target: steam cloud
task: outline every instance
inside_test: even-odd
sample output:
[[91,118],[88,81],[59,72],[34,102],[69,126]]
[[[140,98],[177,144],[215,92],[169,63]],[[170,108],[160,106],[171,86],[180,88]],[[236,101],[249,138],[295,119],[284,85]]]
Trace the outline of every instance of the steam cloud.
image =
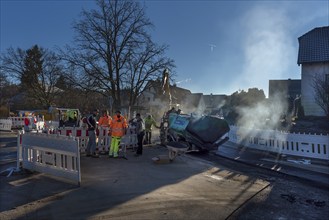
[[[242,32],[245,39],[243,43],[245,61],[243,65],[243,72],[237,79],[232,86],[236,88],[240,88],[246,90],[249,88],[267,88],[269,79],[277,79],[286,78],[290,74],[289,70],[294,69],[296,62],[296,48],[294,48],[292,40],[297,40],[291,38],[289,26],[291,22],[285,11],[266,7],[265,5],[255,7],[246,13],[242,20],[245,29]],[[267,91],[264,91],[264,92],[267,97]],[[242,84],[245,88],[241,88]]]

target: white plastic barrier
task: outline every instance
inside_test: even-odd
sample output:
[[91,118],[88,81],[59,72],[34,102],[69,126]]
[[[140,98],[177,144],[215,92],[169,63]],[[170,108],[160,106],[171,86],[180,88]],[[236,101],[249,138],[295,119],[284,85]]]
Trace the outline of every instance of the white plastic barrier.
[[5,131],[11,131],[12,124],[12,120],[10,119],[0,119],[0,130]]
[[230,141],[234,142],[250,148],[278,153],[288,155],[299,156],[303,157],[321,159],[329,161],[329,135],[323,135],[287,133],[279,131],[273,130],[264,130],[244,128],[242,127],[230,126],[230,130],[229,135]]
[[9,118],[12,122],[12,126],[11,129],[15,128],[15,129],[19,128],[23,128],[25,124],[24,122],[25,118],[28,118],[30,122],[29,129],[32,130],[32,129],[40,131],[44,129],[45,124],[44,121],[40,120],[40,117],[39,119],[36,123],[35,125],[33,122],[33,118],[32,116],[28,116],[26,117],[9,117],[8,120]]
[[29,118],[30,121],[31,117],[9,117],[10,120],[12,120],[12,128],[20,128],[24,127],[24,120],[25,118]]
[[[77,137],[79,140],[79,144],[80,152],[85,152],[88,142],[89,138],[88,137],[88,133],[87,128],[59,128],[61,129],[51,130],[50,133],[55,134],[59,134],[69,136]],[[111,141],[111,136],[109,136],[109,129],[107,128],[100,128],[97,133],[97,142],[96,149],[100,152],[108,152],[109,150],[110,145]],[[125,145],[126,148],[130,148],[130,147],[134,149],[137,148],[137,136],[134,128],[132,127],[128,129],[127,133],[124,137],[128,139],[123,142],[121,143]]]
[[136,128],[134,126],[130,126],[127,131],[127,134],[124,136],[127,136],[127,145],[126,143],[127,148],[137,149],[137,145],[138,141],[137,139]]
[[17,140],[17,164],[16,169],[18,170],[20,169],[23,158],[22,157],[22,137],[25,132],[24,131],[23,129],[22,131],[18,131]]
[[23,168],[48,174],[54,176],[64,178],[72,181],[80,185],[81,180],[80,159],[79,146],[79,142],[76,138],[57,135],[53,135],[36,133],[37,134],[30,133],[26,133],[22,135],[22,166]]
[[100,152],[108,152],[111,142],[111,136],[109,136],[109,128],[102,128],[102,127],[98,130],[97,135],[97,142],[96,149]]

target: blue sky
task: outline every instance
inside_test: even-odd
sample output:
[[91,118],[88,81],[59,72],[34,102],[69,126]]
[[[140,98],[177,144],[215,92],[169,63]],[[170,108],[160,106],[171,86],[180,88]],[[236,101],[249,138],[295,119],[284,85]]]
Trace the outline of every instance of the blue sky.
[[[179,86],[190,90],[194,93],[215,94],[230,94],[241,89],[245,90],[256,87],[264,90],[267,97],[268,91],[268,80],[273,79],[301,79],[300,68],[297,64],[298,44],[298,38],[315,27],[329,26],[329,0],[319,1],[227,1],[149,1],[141,1],[146,8],[146,13],[156,27],[151,33],[155,42],[170,45],[166,55],[176,60],[176,81]],[[27,49],[36,44],[46,48],[53,49],[57,46],[61,47],[72,42],[74,33],[71,27],[73,19],[79,19],[79,14],[82,8],[88,9],[95,8],[95,3],[90,0],[81,1],[77,0],[73,1],[56,0],[52,1],[31,1],[1,0],[1,25],[0,50],[2,54],[9,46]]]

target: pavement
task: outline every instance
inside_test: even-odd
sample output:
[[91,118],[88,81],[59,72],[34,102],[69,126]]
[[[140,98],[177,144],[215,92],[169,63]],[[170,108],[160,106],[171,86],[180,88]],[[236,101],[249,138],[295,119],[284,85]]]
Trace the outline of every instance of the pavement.
[[[168,150],[164,147],[159,145],[145,146],[142,157],[134,157],[134,152],[128,148],[127,153],[128,160],[109,158],[104,154],[99,158],[93,158],[81,156],[81,163],[82,181],[80,187],[65,180],[39,173],[19,172],[8,177],[0,175],[0,219],[228,219],[232,214],[256,195],[269,188],[271,183],[266,180],[248,176],[206,160],[187,155],[178,156],[173,162],[155,163],[151,158],[168,155]],[[297,162],[271,154],[238,147],[228,141],[215,153],[219,156],[242,163],[273,170],[308,180],[316,181],[326,187],[329,187],[329,167],[327,163],[319,161],[309,164],[298,163],[300,158],[294,158]],[[1,153],[8,153],[5,146],[12,147],[14,139],[7,144],[1,143]],[[16,166],[15,162],[9,163],[0,163],[0,171],[12,166]],[[9,135],[0,134],[3,139]]]

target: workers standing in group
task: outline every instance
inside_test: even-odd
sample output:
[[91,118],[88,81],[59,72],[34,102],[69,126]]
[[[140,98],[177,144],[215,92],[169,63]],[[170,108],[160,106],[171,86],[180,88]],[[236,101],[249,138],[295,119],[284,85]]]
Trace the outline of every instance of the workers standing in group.
[[149,115],[144,119],[145,125],[145,144],[151,144],[152,136],[152,130],[153,126],[157,128],[161,128],[160,127],[156,125],[156,121],[154,119],[151,114],[147,114]]
[[111,144],[109,152],[109,157],[112,157],[117,158],[118,156],[119,147],[122,136],[124,136],[127,132],[128,125],[126,119],[122,116],[120,111],[115,111],[116,115],[114,116],[113,117],[110,125],[111,131]]

